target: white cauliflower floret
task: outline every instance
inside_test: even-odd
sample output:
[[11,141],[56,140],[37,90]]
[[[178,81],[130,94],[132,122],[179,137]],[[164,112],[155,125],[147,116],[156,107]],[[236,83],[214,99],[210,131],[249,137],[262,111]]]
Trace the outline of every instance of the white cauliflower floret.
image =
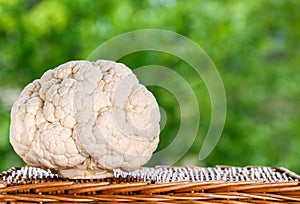
[[160,116],[157,103],[153,95],[142,85],[138,81],[136,77],[129,68],[122,64],[103,60],[95,62],[81,61],[71,61],[45,73],[40,79],[34,81],[25,87],[16,103],[12,107],[11,116],[10,141],[17,154],[29,165],[59,170],[72,169],[81,169],[85,170],[96,169],[111,169],[120,168],[126,171],[135,170],[147,162],[156,148],[159,140],[159,124]]

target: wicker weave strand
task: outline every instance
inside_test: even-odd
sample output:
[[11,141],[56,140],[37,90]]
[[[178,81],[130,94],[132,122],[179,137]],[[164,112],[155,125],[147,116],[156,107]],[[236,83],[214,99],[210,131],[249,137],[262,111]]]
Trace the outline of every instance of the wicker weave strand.
[[[125,172],[119,169],[114,170],[114,178],[132,178],[137,181],[144,181],[142,182],[150,181],[154,183],[162,183],[186,181],[217,181],[221,180],[226,181],[250,181],[252,180],[268,182],[279,182],[298,181],[299,177],[295,174],[291,177],[292,173],[285,170],[283,171],[277,168],[267,167],[229,167],[220,166],[212,168],[190,167],[162,167],[148,168],[144,167],[132,172]],[[7,185],[10,185],[32,183],[38,179],[46,181],[55,181],[59,179],[58,175],[53,173],[49,170],[45,170],[33,167],[26,166],[19,168],[12,168],[4,172],[0,176],[0,181],[6,181]]]
[[213,168],[189,167],[168,167],[142,168],[136,171],[127,173],[120,170],[114,170],[115,177],[99,180],[68,180],[60,178],[55,174],[50,171],[32,167],[13,168],[0,174],[0,202],[16,202],[55,203],[66,202],[71,203],[75,202],[80,203],[113,201],[116,202],[132,202],[136,203],[145,202],[174,203],[268,203],[284,202],[285,203],[296,203],[300,202],[300,187],[299,176],[294,173],[282,168],[262,167],[224,167],[221,166]]
[[114,171],[115,177],[121,177],[125,178],[129,176],[136,178],[141,178],[144,182],[149,180],[154,181],[157,183],[175,182],[182,181],[213,181],[217,180],[232,181],[247,181],[254,180],[268,182],[280,182],[297,181],[298,179],[290,176],[289,174],[280,172],[278,169],[269,167],[224,167],[221,166],[212,168],[190,167],[167,167],[145,168],[141,168],[135,171],[127,173],[122,171],[118,169]]

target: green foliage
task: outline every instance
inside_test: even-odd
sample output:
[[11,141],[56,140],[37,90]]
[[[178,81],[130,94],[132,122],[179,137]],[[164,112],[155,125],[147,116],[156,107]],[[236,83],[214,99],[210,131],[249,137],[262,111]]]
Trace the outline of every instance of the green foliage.
[[[216,65],[223,79],[227,97],[227,118],[222,137],[211,155],[203,161],[197,160],[201,146],[209,126],[211,110],[209,96],[202,80],[196,76],[187,64],[174,56],[153,52],[142,52],[129,55],[119,60],[133,68],[150,64],[157,64],[173,68],[189,82],[196,94],[201,111],[201,117],[199,134],[191,149],[176,165],[197,165],[212,166],[221,164],[242,166],[252,165],[284,166],[299,173],[300,163],[297,159],[300,154],[300,110],[299,106],[300,84],[299,66],[300,38],[300,0],[257,0],[229,1],[205,0],[201,1],[165,0],[122,1],[54,0],[43,1],[31,0],[0,0],[0,171],[13,166],[23,165],[9,145],[9,106],[5,105],[7,100],[3,95],[5,88],[20,89],[47,70],[67,61],[77,59],[85,59],[99,45],[109,39],[122,33],[138,29],[155,28],[173,31],[188,37],[198,43],[208,54]],[[151,87],[160,104],[166,111],[169,119],[162,133],[163,138],[159,147],[162,148],[170,143],[176,134],[180,120],[177,101],[161,88]]]

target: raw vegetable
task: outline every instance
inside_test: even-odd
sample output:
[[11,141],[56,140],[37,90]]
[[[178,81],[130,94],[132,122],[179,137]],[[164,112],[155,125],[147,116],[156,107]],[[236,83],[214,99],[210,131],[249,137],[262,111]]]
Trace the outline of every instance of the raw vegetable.
[[138,80],[131,70],[123,64],[104,60],[94,62],[84,61],[73,61],[63,64],[52,70],[48,70],[41,78],[34,81],[26,86],[13,106],[11,112],[10,141],[15,151],[28,165],[56,170],[63,176],[73,178],[107,177],[112,175],[110,170],[119,168],[128,172],[139,168],[149,160],[157,146],[159,139],[159,124],[160,116],[157,102],[152,94],[143,85],[139,84]]

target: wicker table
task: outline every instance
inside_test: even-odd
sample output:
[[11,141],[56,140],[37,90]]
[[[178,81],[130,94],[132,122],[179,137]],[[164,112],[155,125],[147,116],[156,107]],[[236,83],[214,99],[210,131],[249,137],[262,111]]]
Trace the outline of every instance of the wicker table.
[[44,170],[37,168],[27,166],[20,168],[13,168],[0,174],[0,202],[27,202],[46,203],[77,202],[81,203],[90,202],[103,202],[107,201],[122,202],[127,202],[180,203],[274,203],[278,202],[291,203],[300,202],[300,177],[296,174],[284,168],[262,167],[237,167],[219,166],[212,168],[188,167],[166,167],[142,168],[136,171],[127,173],[120,170],[114,170],[114,177],[105,179],[93,180],[70,180],[59,178],[57,174],[53,174],[50,170]]

